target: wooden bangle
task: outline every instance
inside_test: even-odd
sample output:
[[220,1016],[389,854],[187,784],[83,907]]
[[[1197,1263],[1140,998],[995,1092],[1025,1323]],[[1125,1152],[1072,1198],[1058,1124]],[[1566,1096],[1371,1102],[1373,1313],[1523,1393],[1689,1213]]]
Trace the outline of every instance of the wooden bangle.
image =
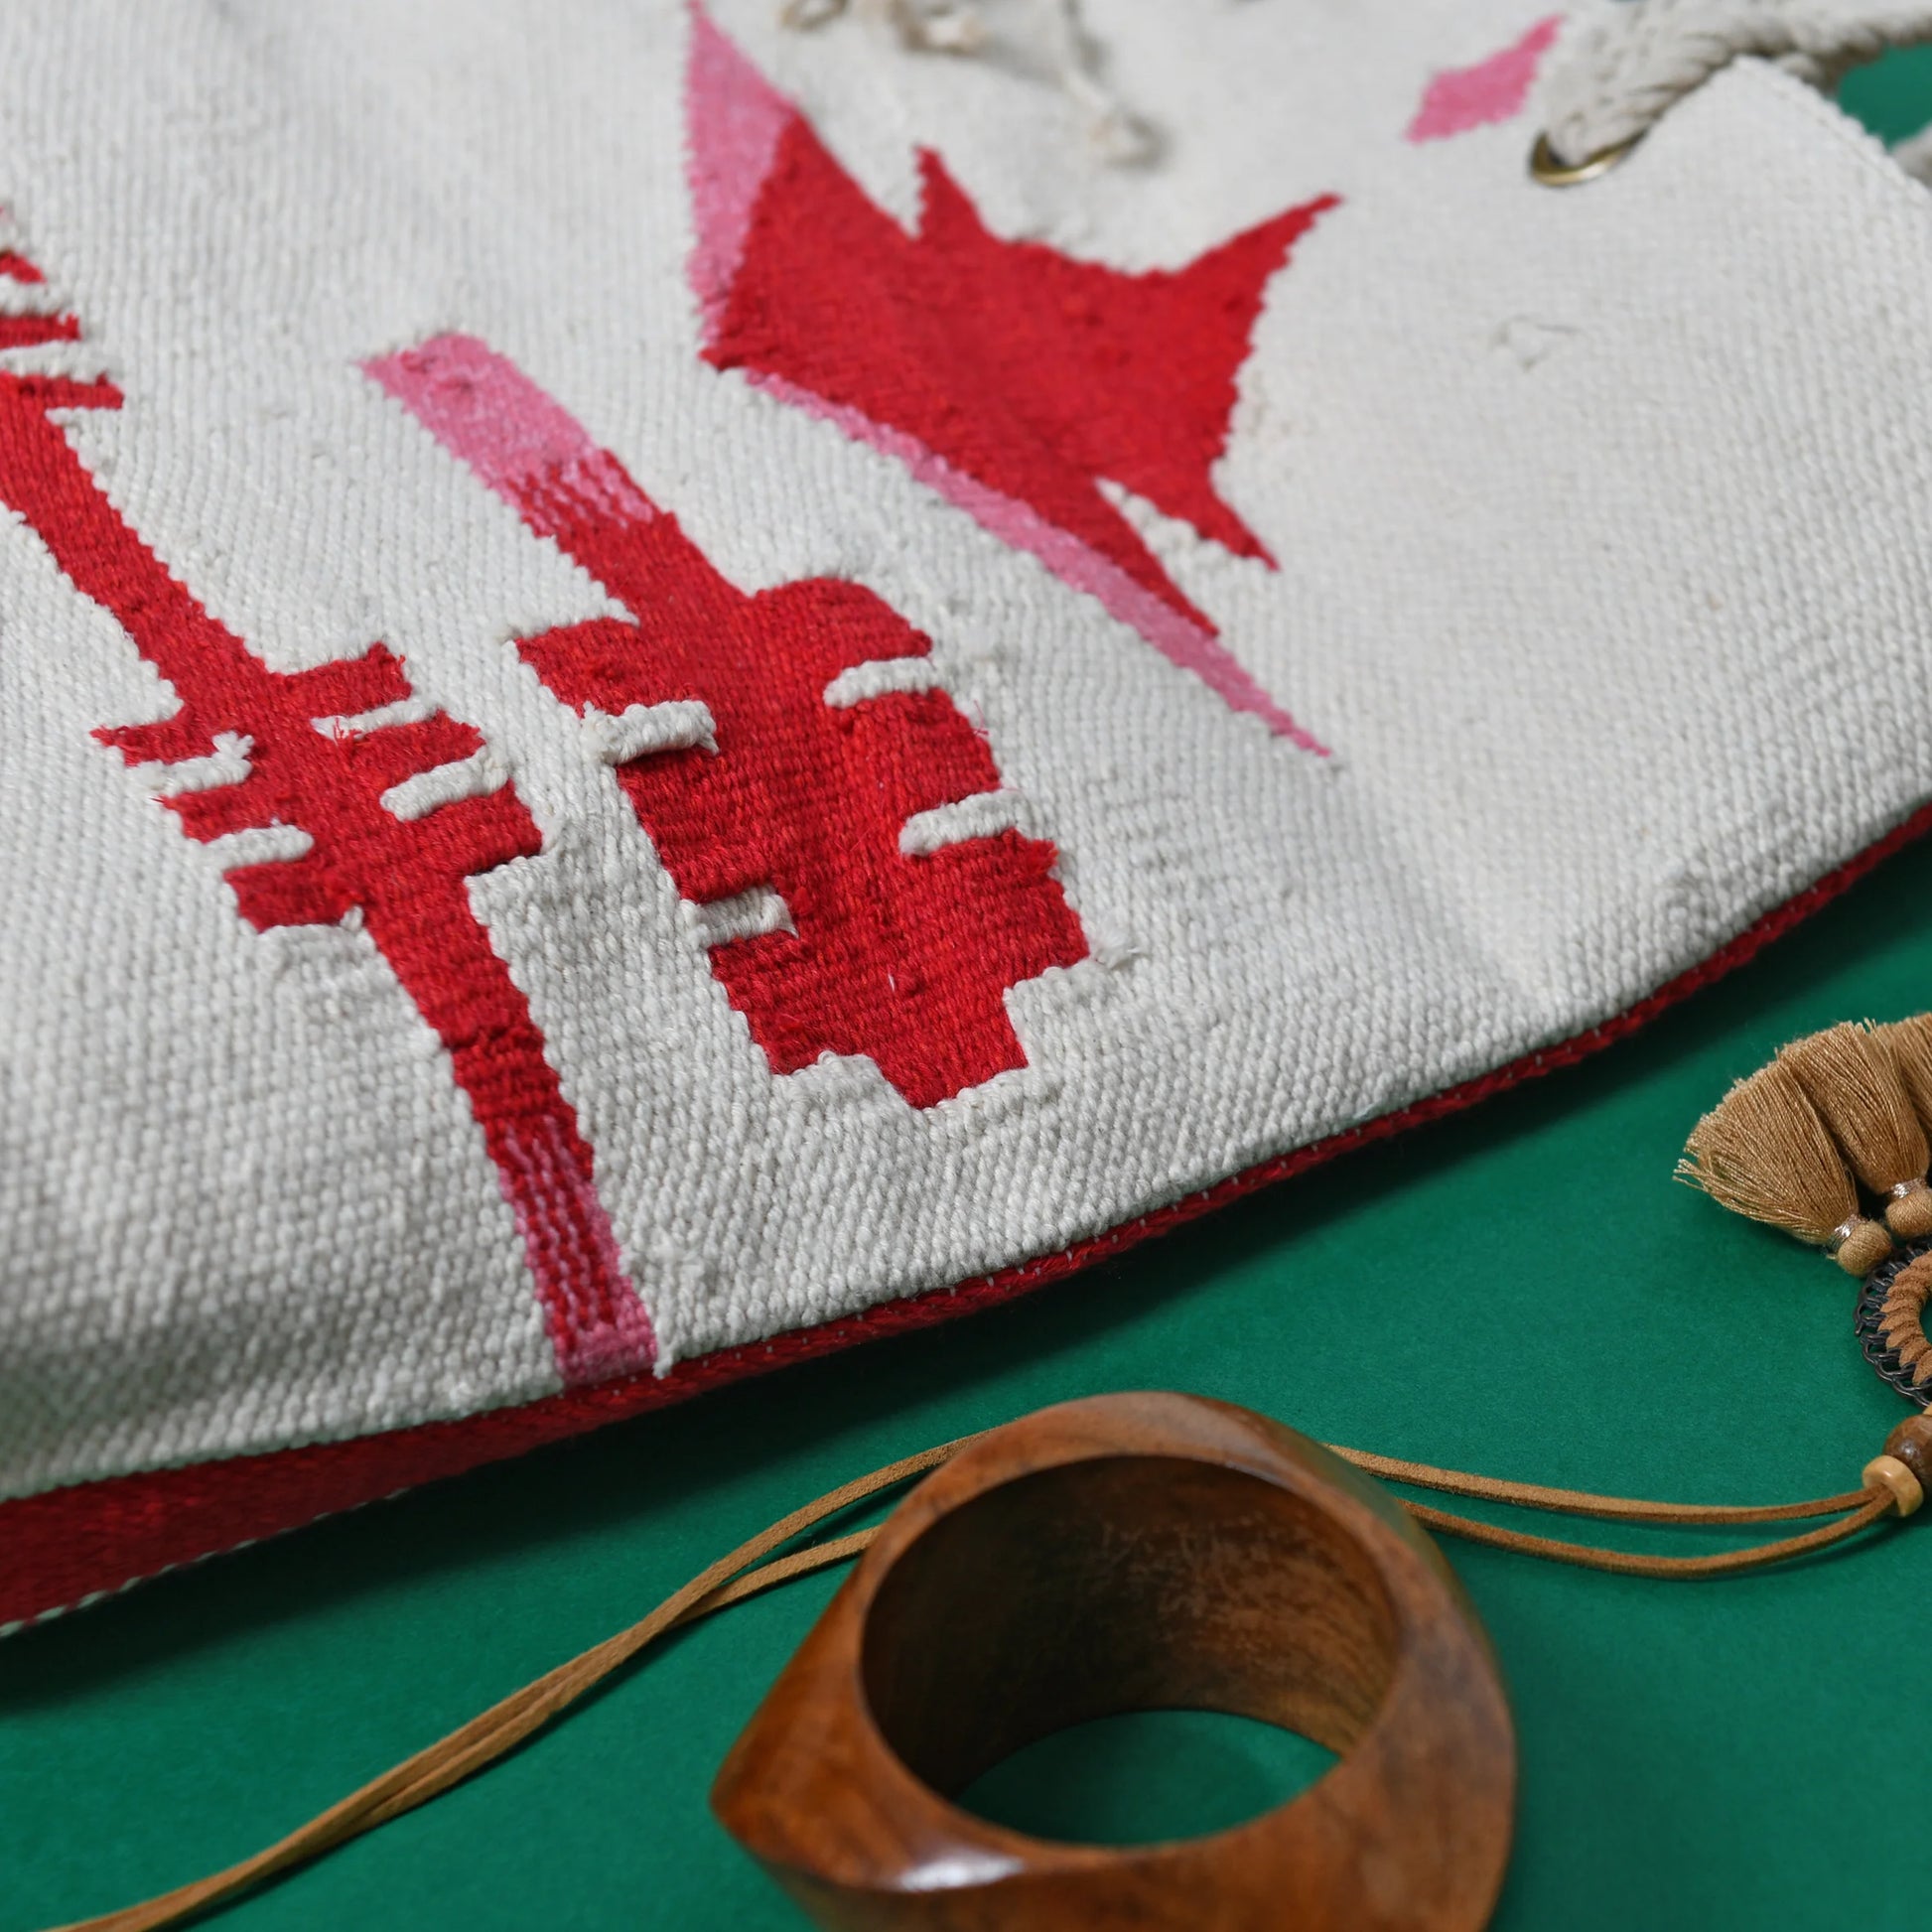
[[[718,1817],[819,1925],[845,1932],[1141,1932],[1295,1927],[1301,1932],[1471,1932],[1487,1923],[1508,1862],[1516,1744],[1487,1637],[1436,1548],[1376,1485],[1312,1443],[1254,1413],[1193,1397],[1147,1393],[1099,1397],[1041,1411],[976,1441],[903,1500],[774,1685],[722,1767],[711,1796]],[[1217,1710],[1266,1720],[1307,1734],[1341,1754],[1323,1778],[1284,1805],[1232,1829],[1195,1839],[1115,1849],[1035,1839],[973,1816],[948,1799],[1016,1748],[1063,1726],[1117,1712],[1166,1707]]]

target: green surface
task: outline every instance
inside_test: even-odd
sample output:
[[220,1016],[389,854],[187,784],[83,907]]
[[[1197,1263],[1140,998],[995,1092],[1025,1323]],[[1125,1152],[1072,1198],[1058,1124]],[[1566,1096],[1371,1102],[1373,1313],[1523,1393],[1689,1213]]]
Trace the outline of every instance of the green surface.
[[957,1800],[965,1808],[1000,1824],[1039,1837],[1103,1844],[1132,1844],[1223,1831],[1284,1803],[1315,1780],[1336,1760],[1333,1752],[1296,1733],[1251,1720],[1197,1710],[1129,1713],[1072,1726],[1022,1748],[974,1782]]
[[1894,143],[1918,132],[1932,117],[1932,46],[1902,50],[1846,76],[1839,89],[1840,104],[1883,140]]
[[[1759,1500],[1844,1488],[1905,1409],[1863,1366],[1850,1333],[1851,1286],[1814,1256],[1725,1215],[1668,1178],[1690,1121],[1790,1035],[1849,1016],[1894,1017],[1932,1004],[1932,850],[1893,863],[1753,966],[1602,1058],[1312,1174],[1011,1309],[742,1387],[227,1558],[0,1645],[0,1932],[17,1932],[127,1902],[240,1857],[558,1660],[624,1624],[717,1554],[794,1503],[907,1449],[1086,1392],[1156,1385],[1251,1404],[1316,1436],[1501,1474],[1651,1496]],[[1932,1531],[1916,1525],[1855,1552],[1756,1578],[1679,1587],[1560,1570],[1457,1544],[1449,1551],[1496,1640],[1513,1691],[1524,1770],[1516,1856],[1497,1925],[1509,1932],[1903,1929],[1923,1916],[1910,1795],[1923,1701],[1914,1670],[1932,1573]],[[688,1632],[507,1764],[219,1917],[238,1932],[373,1928],[796,1928],[801,1922],[710,1820],[704,1793],[731,1740],[834,1585],[814,1578]],[[975,1794],[990,1811],[1045,1829],[1130,1840],[1237,1817],[1311,1774],[1311,1752],[1242,1725],[1183,1718],[1104,1725],[1036,1747]],[[1909,58],[1847,86],[1848,102],[1890,136],[1923,122],[1932,76]]]

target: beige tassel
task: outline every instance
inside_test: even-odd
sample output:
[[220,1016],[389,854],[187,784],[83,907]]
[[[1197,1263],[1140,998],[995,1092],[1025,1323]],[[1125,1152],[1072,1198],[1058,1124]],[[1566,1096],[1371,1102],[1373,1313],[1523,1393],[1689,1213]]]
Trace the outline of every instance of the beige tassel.
[[1925,1132],[1892,1056],[1864,1028],[1845,1023],[1789,1043],[1780,1053],[1867,1190],[1886,1202],[1885,1218],[1894,1233],[1911,1240],[1932,1233],[1932,1194],[1925,1177],[1932,1155]]
[[1791,1067],[1781,1058],[1734,1085],[1720,1104],[1696,1125],[1677,1170],[1679,1177],[1707,1192],[1728,1209],[1786,1230],[1830,1251],[1848,1273],[1863,1277],[1890,1253],[1891,1241],[1883,1226],[1860,1215],[1853,1177]]
[[1898,1022],[1874,1027],[1871,1035],[1889,1056],[1923,1126],[1932,1132],[1932,1014],[1922,1014]]

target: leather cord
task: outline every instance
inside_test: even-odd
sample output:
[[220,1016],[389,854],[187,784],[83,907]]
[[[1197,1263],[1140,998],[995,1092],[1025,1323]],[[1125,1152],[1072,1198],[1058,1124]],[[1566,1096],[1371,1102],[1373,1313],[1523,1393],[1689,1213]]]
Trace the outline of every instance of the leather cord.
[[[870,1497],[937,1468],[976,1437],[965,1437],[895,1462],[848,1482],[788,1514],[708,1567],[634,1625],[564,1663],[327,1809],[272,1846],[219,1871],[141,1903],[58,1928],[56,1932],[154,1932],[177,1925],[438,1796],[512,1750],[660,1637],[772,1587],[859,1555],[877,1532],[868,1528],[773,1559],[770,1553]],[[1534,1536],[1404,1499],[1409,1514],[1429,1529],[1544,1560],[1653,1579],[1689,1580],[1745,1571],[1812,1554],[1859,1534],[1898,1506],[1892,1492],[1874,1486],[1791,1504],[1739,1507],[1665,1504],[1511,1482],[1331,1446],[1332,1452],[1376,1477],[1467,1498],[1552,1512],[1639,1523],[1725,1526],[1836,1517],[1819,1528],[1734,1551],[1697,1557],[1657,1557]]]
[[857,1503],[942,1464],[971,1437],[909,1456],[846,1483],[785,1516],[701,1572],[637,1623],[552,1670],[324,1811],[270,1847],[224,1869],[135,1905],[75,1923],[61,1932],[150,1932],[179,1923],[429,1801],[513,1749],[661,1635],[771,1586],[856,1554],[871,1537],[867,1531],[757,1568],[770,1552]]
[[1689,1580],[1752,1570],[1821,1551],[1863,1530],[1895,1507],[1890,1494],[1863,1494],[1859,1507],[1832,1523],[1806,1533],[1730,1552],[1684,1558],[1651,1556],[1528,1535],[1420,1504],[1404,1502],[1412,1517],[1427,1527],[1486,1545],[1563,1564],[1658,1580]]
[[1863,1488],[1799,1503],[1744,1506],[1716,1506],[1651,1502],[1491,1478],[1329,1445],[1330,1452],[1383,1480],[1449,1493],[1458,1496],[1571,1515],[1637,1522],[1719,1526],[1787,1521],[1813,1516],[1838,1514],[1861,1507],[1872,1492]]

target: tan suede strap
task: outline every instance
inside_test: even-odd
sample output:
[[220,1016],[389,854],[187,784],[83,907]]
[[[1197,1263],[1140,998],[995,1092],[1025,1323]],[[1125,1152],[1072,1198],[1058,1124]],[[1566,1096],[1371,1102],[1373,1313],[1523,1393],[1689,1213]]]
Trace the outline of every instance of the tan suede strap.
[[[152,1932],[178,1924],[428,1801],[478,1772],[547,1725],[579,1698],[660,1636],[766,1588],[860,1554],[876,1532],[866,1529],[765,1562],[771,1552],[862,1501],[937,1467],[974,1437],[922,1451],[848,1482],[777,1521],[699,1574],[635,1624],[546,1674],[245,1861],[147,1901],[65,1927],[59,1932]],[[1892,1490],[1873,1487],[1793,1504],[1741,1507],[1661,1504],[1506,1481],[1337,1448],[1332,1451],[1366,1472],[1394,1481],[1500,1504],[1641,1523],[1727,1525],[1836,1516],[1818,1529],[1739,1550],[1698,1557],[1648,1556],[1533,1536],[1405,1500],[1409,1513],[1430,1529],[1546,1560],[1649,1578],[1689,1580],[1752,1569],[1813,1553],[1860,1533],[1901,1505]]]

